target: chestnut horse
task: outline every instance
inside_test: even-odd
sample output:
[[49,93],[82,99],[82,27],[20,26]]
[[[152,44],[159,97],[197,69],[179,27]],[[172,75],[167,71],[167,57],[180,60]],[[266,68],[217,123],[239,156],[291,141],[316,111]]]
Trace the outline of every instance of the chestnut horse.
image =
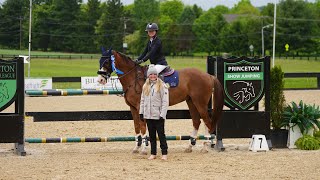
[[[192,146],[194,146],[200,124],[202,119],[206,126],[206,142],[204,143],[204,147],[201,151],[208,151],[207,147],[214,136],[218,124],[220,120],[224,103],[224,92],[221,84],[217,78],[209,74],[193,68],[186,68],[178,71],[179,73],[179,83],[177,87],[169,88],[169,106],[174,105],[183,101],[186,101],[189,109],[193,124],[193,131],[190,137],[190,143],[185,151],[190,153],[192,150]],[[145,81],[144,73],[147,69],[134,63],[135,62],[125,55],[116,51],[110,49],[107,51],[103,48],[102,56],[100,60],[100,68],[98,72],[99,75],[98,82],[104,85],[112,72],[116,72],[123,87],[125,102],[130,108],[134,122],[134,126],[136,135],[136,145],[133,150],[134,153],[138,153],[142,144],[141,154],[147,154],[146,147],[148,144],[146,133],[146,122],[140,120],[139,113],[140,103],[140,99],[142,91],[142,87]],[[208,104],[213,96],[213,110],[208,113]]]

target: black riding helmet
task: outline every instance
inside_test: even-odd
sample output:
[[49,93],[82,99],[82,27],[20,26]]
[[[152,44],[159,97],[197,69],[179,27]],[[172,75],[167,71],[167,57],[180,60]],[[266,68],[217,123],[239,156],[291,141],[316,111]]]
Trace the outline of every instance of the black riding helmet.
[[146,32],[151,31],[158,31],[158,25],[155,23],[148,23],[145,30]]

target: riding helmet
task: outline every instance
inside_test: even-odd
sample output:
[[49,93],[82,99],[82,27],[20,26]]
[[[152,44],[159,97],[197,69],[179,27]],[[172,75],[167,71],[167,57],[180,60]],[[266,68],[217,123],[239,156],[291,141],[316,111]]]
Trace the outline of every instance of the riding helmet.
[[146,27],[145,31],[158,31],[158,25],[155,23],[148,23]]

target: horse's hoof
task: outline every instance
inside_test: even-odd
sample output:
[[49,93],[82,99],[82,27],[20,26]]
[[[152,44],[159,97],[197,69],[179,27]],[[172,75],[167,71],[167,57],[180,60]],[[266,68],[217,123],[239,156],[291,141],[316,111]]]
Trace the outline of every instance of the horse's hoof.
[[140,148],[141,147],[137,146],[132,150],[132,154],[133,152],[134,154],[139,153],[139,150]]
[[208,150],[206,149],[201,149],[200,152],[203,153],[208,153]]
[[142,151],[141,150],[140,155],[147,155],[147,152],[146,151]]
[[191,153],[192,151],[192,149],[190,148],[188,148],[183,151],[186,153]]

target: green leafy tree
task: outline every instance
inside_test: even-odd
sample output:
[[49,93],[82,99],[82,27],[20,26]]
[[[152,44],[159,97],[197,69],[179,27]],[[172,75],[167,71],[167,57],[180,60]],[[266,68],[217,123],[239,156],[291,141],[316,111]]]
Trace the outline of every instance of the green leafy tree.
[[116,50],[121,51],[122,49],[123,42],[124,38],[124,25],[123,20],[124,22],[123,13],[123,6],[120,0],[108,0],[106,4],[102,9],[103,11],[102,15],[98,21],[95,31],[98,36],[98,38],[96,41],[97,46],[111,47]]
[[[139,46],[135,43],[139,42],[139,31],[136,31],[136,25],[134,19],[134,4],[129,5],[125,6],[124,7],[124,29],[125,27],[124,32],[125,38],[124,43],[127,43],[128,46],[125,53],[130,54],[137,54],[140,50],[135,47]],[[136,32],[138,33],[135,33]]]
[[317,54],[320,54],[320,35],[319,37],[320,31],[320,22],[318,21],[320,18],[320,0],[316,0],[316,2],[314,3],[307,3],[308,9],[312,12],[313,16],[315,19],[315,23],[316,25],[313,31],[313,35],[312,39],[314,43],[311,51],[314,51],[316,55]]
[[259,15],[260,13],[258,9],[251,4],[250,0],[242,0],[231,9],[231,13],[236,14],[248,14]]
[[49,46],[50,42],[51,25],[49,17],[50,17],[50,10],[52,3],[48,1],[49,2],[43,2],[40,4],[35,4],[33,10],[33,14],[32,33],[32,45],[33,49],[39,49],[43,51],[48,51]]
[[[264,6],[261,11],[261,15],[262,25],[263,26],[270,24],[273,24],[274,8],[274,4],[272,3],[268,3],[267,6]],[[265,52],[267,50],[271,51],[273,47],[272,45],[273,35],[273,27],[271,28],[272,27],[264,29],[264,48]]]
[[[316,19],[320,19],[320,0],[317,0],[313,6],[314,10],[315,9]],[[319,37],[315,38],[316,46],[315,51],[316,49],[316,54],[320,54],[320,37],[318,36]],[[316,29],[315,34],[319,34],[318,35],[320,34],[320,24],[318,21]]]
[[165,54],[176,53],[178,43],[179,43],[177,38],[179,31],[178,20],[181,16],[184,7],[183,3],[179,0],[174,0],[170,1],[166,1],[161,3],[160,6],[160,15],[161,13],[160,20],[161,24],[160,29],[161,27],[160,32],[159,30],[163,43],[164,50]]
[[159,1],[155,0],[135,0],[134,3],[134,19],[136,23],[136,27],[142,31],[144,32],[146,24],[152,22],[157,22],[158,19],[160,15],[160,5]]
[[240,55],[243,51],[244,50],[240,48],[243,47],[247,47],[247,38],[243,31],[243,24],[239,21],[235,21],[231,24],[229,24],[223,28],[222,32],[220,35],[221,42],[220,47],[221,45],[221,51],[232,53],[235,55]]
[[23,39],[23,32],[28,30],[23,29],[23,24],[28,23],[28,18],[27,13],[29,10],[28,2],[24,0],[6,0],[5,3],[4,1],[0,10],[0,43],[3,47],[19,49],[20,48],[20,41],[23,46],[23,42],[21,42]]
[[195,12],[196,18],[199,18],[203,13],[203,12],[202,8],[196,5],[193,5],[192,7],[194,14]]
[[139,33],[138,42],[134,44],[136,44],[136,48],[140,50],[139,51],[134,53],[139,54],[140,54],[144,47],[146,43],[146,40],[147,36],[145,32],[146,25],[151,22],[155,22],[159,24],[160,10],[160,2],[157,0],[135,0],[134,3],[134,13],[133,15],[136,26],[136,30],[139,30]]
[[83,21],[81,22],[84,22],[84,26],[81,27],[82,29],[83,38],[81,38],[82,42],[80,45],[81,52],[98,52],[96,51],[100,48],[96,46],[94,42],[96,37],[95,34],[95,27],[102,13],[100,0],[88,0],[88,4],[84,5],[82,16]]
[[230,13],[230,9],[227,7],[223,5],[219,5],[214,8],[214,9],[217,14],[226,14]]
[[138,44],[140,41],[139,42],[140,36],[140,32],[141,31],[137,30],[135,31],[131,34],[127,35],[125,38],[125,42],[129,43],[128,44],[128,53],[135,54],[139,54],[141,50],[142,51]]
[[124,14],[125,22],[126,30],[125,28],[126,35],[129,34],[133,33],[136,29],[134,18],[134,4],[130,4],[132,5],[128,5],[124,6]]
[[260,34],[261,28],[259,19],[247,16],[243,16],[245,17],[240,17],[235,21],[230,24],[226,27],[224,29],[220,36],[221,38],[221,43],[222,51],[226,51],[227,52],[232,53],[235,55],[246,55],[250,53],[249,48],[250,45],[252,45],[257,49],[261,49],[261,32]]
[[199,18],[194,21],[193,32],[195,33],[197,41],[197,50],[201,52],[206,52],[210,55],[211,52],[215,51],[219,51],[219,45],[220,43],[219,36],[223,28],[227,23],[221,13],[216,13],[215,9],[211,8],[206,12],[202,14]]
[[267,5],[262,8],[261,13],[262,16],[272,17],[273,19],[274,11],[274,4],[272,3],[268,3]]
[[[314,20],[317,18],[310,7],[307,2],[300,0],[297,1],[293,0],[288,0],[284,1],[282,0],[279,4],[279,10],[277,24],[278,25],[277,32],[277,43],[280,47],[284,47],[286,43],[290,45],[290,50],[295,51],[298,55],[298,52],[305,52],[309,53],[310,52],[315,51],[315,40],[311,37],[315,35],[315,31],[317,26]],[[285,51],[285,48],[279,48],[278,51],[283,52]]]
[[80,9],[80,5],[83,0],[54,0],[51,9],[51,31],[50,48],[55,51],[73,52],[75,50],[80,38],[79,34],[83,34],[79,32],[79,27],[83,25],[83,23],[79,22]]
[[179,25],[179,30],[177,38],[179,43],[177,45],[177,51],[182,52],[186,52],[188,55],[190,50],[191,52],[193,42],[195,38],[195,34],[192,31],[192,26],[194,22],[197,17],[197,15],[192,6],[186,6],[183,11],[178,21]]

